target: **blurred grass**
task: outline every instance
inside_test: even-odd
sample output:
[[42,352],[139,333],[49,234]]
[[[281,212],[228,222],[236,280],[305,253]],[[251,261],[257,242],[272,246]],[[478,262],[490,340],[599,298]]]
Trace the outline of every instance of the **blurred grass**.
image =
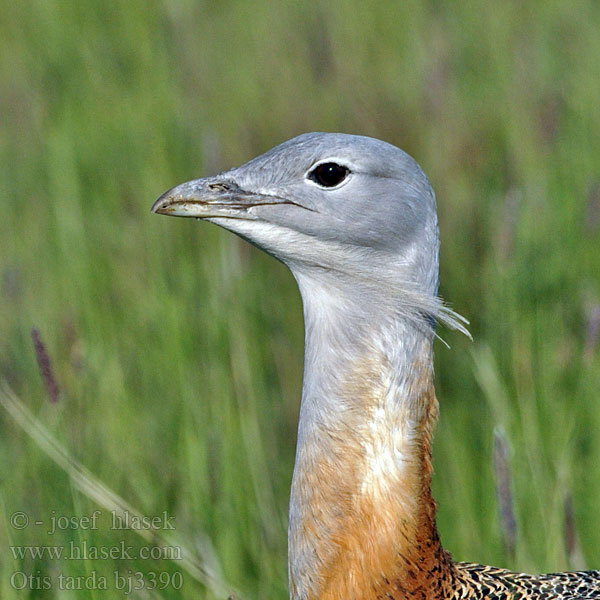
[[[435,487],[442,538],[455,557],[533,571],[571,568],[564,541],[563,499],[570,491],[584,556],[590,566],[600,566],[600,529],[596,526],[600,493],[600,356],[591,321],[600,301],[600,6],[595,2],[467,3],[249,2],[34,0],[26,4],[3,2],[0,33],[0,375],[73,456],[145,515],[174,514],[177,531],[249,599],[286,597],[286,517],[300,388],[303,339],[300,304],[293,280],[281,265],[225,232],[204,224],[152,217],[151,201],[171,185],[240,163],[294,135],[311,130],[342,131],[381,137],[406,149],[422,164],[437,191],[442,239],[441,294],[471,320],[474,344],[445,332],[453,350],[438,346],[436,361],[441,414],[435,445]],[[8,545],[63,545],[84,539],[91,545],[137,544],[134,533],[111,530],[106,521],[97,531],[70,529],[51,535],[35,527],[15,531],[7,519],[17,510],[47,522],[52,515],[88,515],[98,508],[69,483],[68,477],[4,413],[0,418],[0,597],[23,597],[9,582],[14,571],[43,576],[104,574],[179,570],[172,561],[97,561],[13,560]],[[492,465],[493,431],[498,425],[507,433],[518,531],[515,557],[505,556],[497,514]],[[35,325],[46,342],[63,395],[57,406],[48,404],[29,335]],[[214,593],[186,577],[182,590],[163,589],[158,597],[214,598]],[[60,592],[53,578],[52,590],[31,590],[30,598],[99,598],[103,591]]]

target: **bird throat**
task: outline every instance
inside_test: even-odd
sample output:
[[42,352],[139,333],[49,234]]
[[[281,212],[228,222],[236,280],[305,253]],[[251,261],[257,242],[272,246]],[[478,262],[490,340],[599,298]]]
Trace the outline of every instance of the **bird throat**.
[[339,307],[317,306],[304,298],[306,329],[305,371],[297,450],[290,505],[289,550],[290,592],[294,600],[355,600],[438,597],[452,568],[451,559],[441,547],[435,524],[436,505],[431,495],[431,437],[438,410],[433,384],[432,330],[376,314],[365,326],[365,318],[338,318],[328,314],[331,308],[340,314]]

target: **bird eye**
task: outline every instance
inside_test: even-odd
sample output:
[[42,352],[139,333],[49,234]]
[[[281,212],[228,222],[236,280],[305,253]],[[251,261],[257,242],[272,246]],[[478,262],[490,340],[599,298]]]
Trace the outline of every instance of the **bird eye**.
[[345,179],[350,172],[348,168],[332,162],[318,164],[308,175],[311,180],[323,187],[335,187]]

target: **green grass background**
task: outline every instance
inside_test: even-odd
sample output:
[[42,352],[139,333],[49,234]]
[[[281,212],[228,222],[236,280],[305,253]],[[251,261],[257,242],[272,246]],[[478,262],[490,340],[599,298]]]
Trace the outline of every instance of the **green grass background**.
[[[593,334],[593,315],[600,303],[600,5],[593,1],[483,2],[306,2],[154,0],[35,0],[0,4],[0,374],[57,439],[96,476],[147,515],[174,514],[178,535],[247,599],[286,598],[286,517],[301,382],[303,339],[300,299],[291,276],[281,265],[230,234],[208,225],[150,215],[152,200],[172,185],[241,163],[298,133],[315,130],[353,132],[382,138],[411,152],[428,174],[437,193],[441,228],[441,295],[470,320],[474,343],[452,332],[441,332],[452,348],[437,345],[436,367],[441,416],[435,443],[435,488],[442,539],[454,557],[536,572],[600,565],[600,353]],[[13,559],[10,545],[142,544],[133,532],[112,531],[106,518],[97,531],[70,529],[51,535],[35,525],[19,531],[9,524],[15,510],[48,523],[51,516],[85,516],[99,507],[76,489],[68,477],[4,411],[0,415],[0,598],[121,598],[118,592],[58,590],[57,575],[113,577],[113,571],[177,572],[177,561]],[[493,480],[493,429],[505,431],[518,531],[515,556],[504,551]],[[48,403],[29,335],[35,325],[45,340],[62,394],[58,405]],[[132,598],[224,598],[186,575],[182,590],[132,592]],[[570,492],[585,565],[566,552],[563,502]],[[9,580],[15,571],[53,579],[50,590],[15,590]]]

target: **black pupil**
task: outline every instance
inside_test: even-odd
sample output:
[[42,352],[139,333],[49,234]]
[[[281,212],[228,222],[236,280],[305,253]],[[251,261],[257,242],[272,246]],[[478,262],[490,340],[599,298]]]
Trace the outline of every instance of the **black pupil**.
[[320,185],[326,187],[334,187],[344,180],[348,173],[348,169],[335,163],[324,163],[317,166],[311,173],[311,178]]

